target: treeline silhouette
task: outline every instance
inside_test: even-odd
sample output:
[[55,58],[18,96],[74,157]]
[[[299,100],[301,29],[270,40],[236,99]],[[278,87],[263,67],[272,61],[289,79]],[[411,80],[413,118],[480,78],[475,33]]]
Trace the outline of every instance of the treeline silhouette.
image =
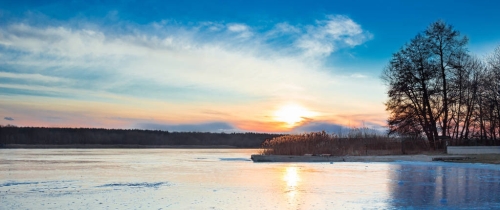
[[425,136],[428,140],[431,147],[437,149],[443,148],[446,141],[466,141],[475,139],[489,145],[500,145],[500,45],[495,49],[493,53],[483,59],[470,54],[467,48],[468,38],[462,35],[450,25],[442,21],[433,22],[425,31],[419,33],[392,56],[391,60],[384,70],[382,77],[388,87],[388,100],[385,104],[387,110],[390,114],[388,121],[389,133],[405,136]]
[[178,145],[195,146],[229,146],[243,148],[259,148],[264,141],[276,137],[284,135],[282,134],[254,133],[220,133],[198,132],[173,132],[158,130],[149,130],[129,129],[131,130],[117,129],[87,128],[55,128],[33,127],[18,127],[9,125],[5,126],[0,126],[0,147],[10,144],[39,145],[127,145],[150,146],[174,146]]

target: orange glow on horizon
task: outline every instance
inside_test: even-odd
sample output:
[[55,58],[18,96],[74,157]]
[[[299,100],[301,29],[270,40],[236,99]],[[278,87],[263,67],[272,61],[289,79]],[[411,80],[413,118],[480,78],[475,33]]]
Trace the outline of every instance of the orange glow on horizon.
[[282,122],[282,127],[288,128],[292,128],[296,126],[302,122],[308,119],[317,115],[317,114],[299,105],[295,104],[288,104],[281,107],[277,110],[274,113],[273,119],[278,122]]
[[18,126],[61,127],[124,128],[137,128],[140,123],[148,123],[162,125],[200,124],[214,122],[228,123],[235,131],[248,132],[285,133],[302,131],[300,126],[319,124],[330,124],[341,125],[345,127],[358,127],[376,125],[385,126],[386,114],[367,109],[363,110],[370,114],[360,114],[356,111],[340,109],[335,109],[330,106],[324,106],[311,102],[263,102],[248,104],[243,103],[239,104],[204,103],[192,104],[185,103],[165,102],[149,99],[139,100],[135,102],[123,101],[81,101],[72,99],[60,98],[26,97],[5,97],[0,103],[0,115],[11,117],[16,121],[1,121],[1,125],[12,124]]

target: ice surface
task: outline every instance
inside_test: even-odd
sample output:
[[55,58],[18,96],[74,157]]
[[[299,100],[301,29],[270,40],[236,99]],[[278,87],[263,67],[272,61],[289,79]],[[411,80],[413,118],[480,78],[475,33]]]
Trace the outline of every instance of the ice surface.
[[253,161],[249,158],[218,158],[222,161]]
[[163,185],[163,186],[167,185],[168,187],[168,182],[162,182],[148,183],[145,182],[141,183],[116,183],[106,184],[98,186],[96,187],[115,187],[113,188],[121,187],[125,187],[138,188],[142,187],[149,188],[158,188]]
[[361,209],[457,209],[500,209],[500,165],[431,162],[355,163],[252,163],[248,157],[257,150],[220,149],[8,149],[1,149],[0,154],[0,209]]

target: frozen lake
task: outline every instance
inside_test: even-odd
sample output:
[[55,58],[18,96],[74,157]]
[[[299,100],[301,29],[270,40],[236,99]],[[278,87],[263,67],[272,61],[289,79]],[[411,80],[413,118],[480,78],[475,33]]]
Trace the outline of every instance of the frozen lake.
[[500,165],[443,163],[437,162],[351,163],[254,163],[248,158],[258,150],[228,149],[28,149],[1,149],[0,154],[0,209],[204,209],[390,209],[413,208],[422,209],[442,208],[500,209]]

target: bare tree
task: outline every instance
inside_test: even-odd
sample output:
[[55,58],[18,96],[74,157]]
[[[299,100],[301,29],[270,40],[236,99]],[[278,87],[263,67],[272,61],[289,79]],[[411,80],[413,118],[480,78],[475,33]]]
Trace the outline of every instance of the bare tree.
[[486,60],[487,65],[486,69],[487,69],[486,75],[484,79],[484,84],[485,98],[487,102],[486,107],[488,110],[489,125],[488,132],[489,137],[494,140],[494,144],[498,144],[496,140],[500,137],[500,46],[498,46],[490,56]]
[[450,105],[450,136],[456,139],[463,139],[469,137],[471,122],[474,112],[479,105],[479,96],[481,90],[482,80],[484,80],[485,69],[484,62],[477,58],[464,53],[456,62],[449,78],[450,88],[449,86],[450,99],[449,97]]
[[442,87],[441,91],[442,97],[442,110],[440,113],[442,136],[450,136],[448,127],[449,121],[449,110],[450,102],[449,98],[448,75],[453,68],[457,68],[458,63],[457,63],[464,54],[466,50],[465,47],[468,41],[468,37],[460,37],[460,31],[454,30],[452,26],[440,20],[431,24],[425,32],[426,37],[433,55],[432,60],[438,69]]
[[485,60],[470,55],[467,51],[466,47],[468,40],[451,26],[441,21],[437,21],[429,26],[424,32],[420,33],[393,55],[388,65],[384,70],[382,77],[389,89],[387,93],[389,98],[385,106],[390,115],[388,120],[389,128],[389,133],[396,133],[400,135],[419,135],[424,134],[427,138],[431,147],[437,149],[442,148],[443,144],[442,140],[444,136],[460,140],[466,140],[472,138],[480,140],[482,144],[500,144],[497,140],[500,136],[500,46]]
[[386,103],[386,107],[390,114],[388,122],[391,133],[408,134],[417,132],[424,133],[433,148],[441,148],[440,136],[456,136],[460,127],[465,125],[466,111],[465,91],[470,87],[468,77],[474,66],[474,60],[467,54],[466,45],[469,39],[460,35],[460,33],[451,26],[442,21],[437,21],[429,26],[424,32],[419,34],[394,55],[383,73],[382,78],[389,87],[388,95],[389,99]]
[[437,76],[435,67],[432,62],[432,52],[429,43],[422,34],[419,34],[401,49],[401,50],[394,54],[389,64],[385,69],[383,73],[382,78],[389,87],[388,95],[390,99],[386,103],[387,110],[391,113],[388,121],[390,129],[390,133],[397,133],[405,135],[410,135],[424,132],[433,148],[438,135],[436,123],[437,117],[436,104],[437,100],[435,98],[438,92],[437,85]]

